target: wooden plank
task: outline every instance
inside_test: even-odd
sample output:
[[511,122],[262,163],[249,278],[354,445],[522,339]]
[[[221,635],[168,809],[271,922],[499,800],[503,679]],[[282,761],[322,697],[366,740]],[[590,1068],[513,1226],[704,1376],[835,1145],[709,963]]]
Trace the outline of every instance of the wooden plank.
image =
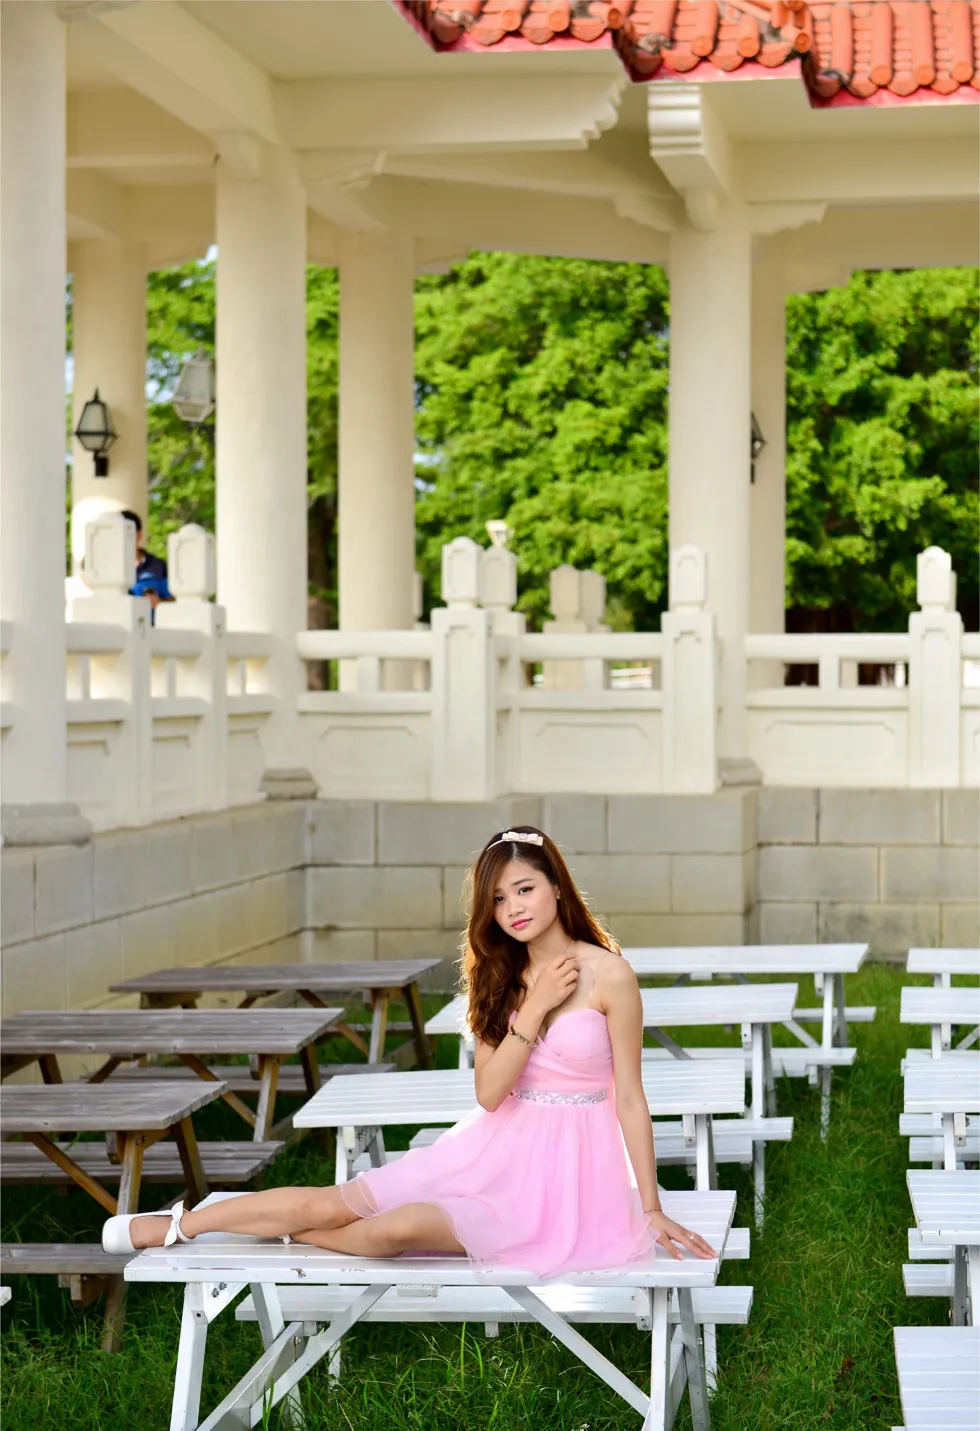
[[900,1022],[905,1023],[931,1025],[938,1025],[944,1023],[974,1025],[980,1023],[980,988],[955,987],[945,988],[904,986],[901,993]]
[[627,947],[621,951],[639,976],[681,976],[687,974],[766,974],[838,974],[857,973],[870,948],[867,943],[847,944],[711,946],[697,947]]
[[285,989],[342,992],[389,987],[403,987],[444,962],[440,957],[414,959],[312,964],[224,965],[169,968],[109,985],[112,992],[163,993],[191,993],[236,990],[270,993]]
[[223,1084],[189,1083],[152,1083],[133,1085],[109,1083],[95,1087],[87,1084],[37,1085],[7,1086],[0,1098],[0,1134],[120,1131],[166,1129],[220,1097]]
[[927,1114],[980,1113],[980,1061],[954,1060],[945,1058],[911,1063],[906,1068],[904,1078],[904,1111],[908,1114]]
[[[188,1067],[158,1064],[144,1066],[125,1066],[114,1075],[114,1082],[190,1081],[197,1077]],[[222,1065],[209,1065],[212,1074],[234,1092],[257,1095],[260,1089],[258,1077],[248,1065]],[[386,1073],[394,1070],[395,1065],[391,1062],[375,1064],[360,1063],[319,1064],[319,1086],[338,1076]],[[302,1064],[281,1064],[279,1074],[279,1094],[308,1095],[307,1079]],[[301,1059],[305,1059],[308,1052],[312,1061],[312,1045],[301,1051]]]
[[[232,1184],[248,1182],[269,1166],[285,1145],[282,1141],[258,1143],[247,1141],[232,1142],[206,1141],[198,1144],[201,1159],[209,1184]],[[0,1146],[0,1181],[5,1185],[20,1185],[36,1183],[65,1186],[73,1180],[31,1143],[7,1142]],[[121,1164],[110,1161],[104,1145],[95,1142],[57,1144],[85,1173],[101,1182],[117,1182],[121,1174]],[[185,1174],[176,1142],[168,1139],[144,1149],[143,1182],[179,1182]]]
[[24,1244],[0,1244],[0,1273],[7,1275],[103,1275],[121,1273],[133,1254],[106,1254],[100,1244],[65,1243],[43,1244]]
[[5,1055],[78,1054],[97,1053],[127,1057],[174,1054],[236,1054],[256,1052],[289,1056],[298,1054],[304,1045],[325,1037],[342,1016],[343,1009],[231,1010],[93,1010],[20,1013],[0,1022],[0,1039]]
[[909,950],[906,967],[908,973],[963,975],[980,977],[980,948],[914,948]]

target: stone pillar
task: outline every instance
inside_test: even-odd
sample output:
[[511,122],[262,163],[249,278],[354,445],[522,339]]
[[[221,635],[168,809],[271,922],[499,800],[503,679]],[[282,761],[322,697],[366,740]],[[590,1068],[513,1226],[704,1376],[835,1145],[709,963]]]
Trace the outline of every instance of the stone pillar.
[[711,231],[677,230],[670,238],[669,540],[672,555],[691,543],[706,555],[707,610],[715,614],[721,643],[719,757],[736,759],[744,755],[746,668],[743,640],[749,628],[751,341],[751,256],[749,227],[744,206],[734,201],[718,208],[717,227]]
[[217,419],[216,543],[218,601],[226,608],[229,631],[265,632],[276,640],[268,680],[280,706],[265,728],[266,766],[285,769],[295,761],[298,694],[306,688],[305,672],[295,650],[296,635],[307,626],[306,230],[306,197],[290,156],[265,148],[255,151],[254,177],[239,177],[244,167],[231,168],[220,158],[217,167],[217,284],[216,387]]
[[17,2],[2,5],[0,152],[0,313],[0,402],[0,614],[3,620],[5,724],[2,770],[3,798],[17,833],[4,821],[4,840],[33,844],[32,809],[36,817],[36,840],[45,840],[73,811],[67,811],[66,658],[64,607],[65,545],[65,341],[64,296],[66,236],[65,183],[65,31],[53,4]]
[[340,265],[338,566],[339,623],[342,630],[410,629],[413,624],[413,592],[415,557],[414,491],[414,242],[406,234],[346,234]]
[[765,261],[755,264],[753,276],[751,356],[751,409],[767,442],[755,464],[751,490],[750,631],[761,633],[782,633],[785,628],[786,394],[786,301],[781,281]]
[[73,442],[71,556],[76,574],[85,549],[85,526],[106,510],[126,508],[137,512],[146,523],[147,511],[146,296],[146,272],[143,245],[112,237],[75,242],[69,251],[73,275],[73,429],[96,387],[109,407],[117,437],[109,452],[108,477],[96,478],[92,455]]

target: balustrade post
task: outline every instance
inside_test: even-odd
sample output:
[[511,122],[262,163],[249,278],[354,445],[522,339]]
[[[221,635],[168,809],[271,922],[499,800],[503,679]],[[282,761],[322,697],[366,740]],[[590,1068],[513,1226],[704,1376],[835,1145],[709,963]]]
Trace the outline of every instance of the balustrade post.
[[956,787],[960,779],[960,714],[962,679],[962,620],[956,609],[956,579],[949,554],[938,547],[929,547],[917,557],[917,599],[921,609],[909,616],[909,786],[922,788]]
[[517,599],[517,560],[515,554],[497,542],[482,551],[480,577],[481,604],[490,617],[491,643],[500,641],[504,648],[502,655],[492,643],[491,665],[495,683],[493,694],[495,723],[492,735],[496,743],[495,777],[497,792],[505,793],[513,789],[518,765],[519,722],[515,709],[515,700],[525,683],[524,669],[518,653],[519,640],[526,632],[526,617],[513,609]]
[[175,602],[161,604],[156,611],[156,626],[162,629],[199,631],[205,638],[205,649],[197,660],[187,663],[181,674],[181,694],[203,700],[206,708],[200,726],[196,780],[201,809],[224,809],[228,802],[228,728],[227,705],[228,667],[225,609],[212,601],[216,588],[215,538],[198,525],[188,523],[168,538],[168,583]]
[[434,801],[484,801],[495,797],[496,690],[492,612],[480,608],[482,548],[463,536],[442,548],[442,596],[447,605],[432,610],[432,737],[431,792]]
[[[563,564],[549,573],[550,607],[554,619],[542,623],[542,634],[584,634],[589,630],[582,614],[582,578],[584,574],[570,564]],[[585,677],[584,663],[580,661],[563,661],[547,660],[542,663],[542,688],[555,691],[578,691],[583,688]]]
[[127,632],[124,651],[89,655],[88,695],[92,698],[119,701],[128,707],[127,716],[119,722],[119,735],[109,740],[110,773],[114,784],[111,806],[120,824],[137,825],[151,821],[153,810],[152,716],[151,703],[151,608],[148,599],[128,595],[136,570],[136,528],[118,512],[105,512],[86,527],[84,576],[92,595],[76,597],[69,606],[70,622],[121,627]]
[[704,609],[707,595],[706,556],[697,546],[685,545],[672,553],[670,583],[671,610],[662,617],[663,654],[662,661],[663,713],[663,785],[666,792],[711,793],[717,788],[718,691],[715,616]]

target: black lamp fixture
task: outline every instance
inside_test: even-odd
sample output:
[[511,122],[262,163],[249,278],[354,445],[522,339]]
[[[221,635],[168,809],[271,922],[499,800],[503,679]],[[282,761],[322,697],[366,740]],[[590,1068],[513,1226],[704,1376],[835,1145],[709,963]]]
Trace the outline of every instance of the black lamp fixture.
[[86,402],[82,410],[74,435],[82,447],[93,454],[95,477],[107,477],[109,469],[107,452],[118,436],[112,425],[111,415],[108,406],[101,398],[97,387],[93,398]]
[[215,377],[213,363],[205,350],[199,349],[195,355],[187,361],[180,375],[172,400],[172,404],[179,417],[189,424],[201,424],[215,411]]
[[755,463],[768,443],[762,432],[755,414],[751,412],[750,461],[750,480],[753,484],[755,480]]

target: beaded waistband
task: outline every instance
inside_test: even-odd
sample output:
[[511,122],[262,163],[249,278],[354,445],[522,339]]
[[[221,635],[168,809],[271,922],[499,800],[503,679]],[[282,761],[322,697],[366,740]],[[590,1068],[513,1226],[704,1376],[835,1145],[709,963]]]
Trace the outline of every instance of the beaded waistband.
[[553,1105],[586,1105],[597,1104],[607,1099],[606,1090],[574,1092],[563,1092],[550,1090],[514,1088],[509,1097]]

